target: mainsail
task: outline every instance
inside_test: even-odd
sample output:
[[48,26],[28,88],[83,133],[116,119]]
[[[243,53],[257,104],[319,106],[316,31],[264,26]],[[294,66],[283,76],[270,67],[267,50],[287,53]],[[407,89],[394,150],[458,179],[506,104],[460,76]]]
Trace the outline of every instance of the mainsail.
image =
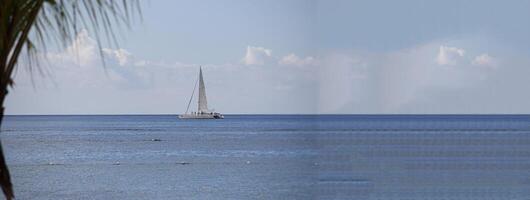
[[[195,83],[195,85],[191,96],[187,106],[185,114],[184,114],[177,116],[181,119],[222,119],[225,117],[220,113],[214,112],[209,110],[207,104],[207,99],[206,97],[205,86],[202,72],[202,68],[200,68],[199,75],[199,77]],[[198,108],[197,112],[191,112],[189,115],[188,112],[189,108],[192,101],[197,87],[197,82],[199,86],[198,99]]]
[[199,81],[199,90],[198,107],[198,111],[203,113],[208,112],[207,102],[205,89],[205,85],[203,80],[202,69],[203,68],[200,68]]

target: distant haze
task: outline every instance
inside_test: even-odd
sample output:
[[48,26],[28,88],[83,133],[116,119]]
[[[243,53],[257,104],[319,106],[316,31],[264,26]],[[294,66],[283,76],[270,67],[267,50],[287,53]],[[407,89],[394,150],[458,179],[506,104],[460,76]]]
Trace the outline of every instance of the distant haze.
[[526,91],[530,83],[530,11],[530,1],[455,1],[430,1],[416,0],[394,1],[370,0],[362,1],[334,0],[208,1],[178,1],[168,0],[146,2],[143,6],[144,21],[121,33],[120,48],[105,46],[102,50],[107,65],[103,68],[95,37],[83,30],[66,50],[51,49],[43,54],[48,60],[44,65],[45,77],[35,72],[32,78],[23,64],[17,72],[14,86],[8,96],[6,108],[8,114],[174,114],[184,112],[198,75],[199,65],[203,67],[209,106],[222,113],[307,114],[335,113],[348,114],[503,113],[530,113],[530,92]]

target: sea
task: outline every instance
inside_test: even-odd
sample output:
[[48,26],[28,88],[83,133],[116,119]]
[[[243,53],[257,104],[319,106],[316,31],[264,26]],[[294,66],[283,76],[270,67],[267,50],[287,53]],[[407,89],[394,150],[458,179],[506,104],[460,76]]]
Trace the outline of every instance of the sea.
[[227,115],[224,120],[179,120],[175,115],[59,115],[55,116],[6,116],[0,134],[17,199],[236,199],[290,199],[423,200],[530,200],[530,115]]

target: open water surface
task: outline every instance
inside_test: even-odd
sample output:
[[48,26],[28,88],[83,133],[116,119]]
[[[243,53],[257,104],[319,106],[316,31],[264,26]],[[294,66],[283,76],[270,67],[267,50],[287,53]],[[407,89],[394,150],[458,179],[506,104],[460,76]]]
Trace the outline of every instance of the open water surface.
[[526,115],[229,115],[223,120],[181,120],[169,115],[148,115],[138,116],[127,115],[123,116],[7,116],[2,127],[1,138],[11,172],[17,199],[310,199],[439,200],[493,200],[530,199],[530,116]]

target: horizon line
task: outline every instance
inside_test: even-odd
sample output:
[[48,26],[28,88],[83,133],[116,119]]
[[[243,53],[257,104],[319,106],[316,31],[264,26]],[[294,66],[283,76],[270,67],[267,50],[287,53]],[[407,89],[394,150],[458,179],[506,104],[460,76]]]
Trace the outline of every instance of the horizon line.
[[[227,116],[234,115],[363,115],[367,116],[372,115],[407,115],[411,116],[416,115],[476,115],[530,115],[530,113],[257,113],[253,114],[245,113],[231,113],[222,115],[229,115]],[[162,115],[169,116],[177,116],[181,114],[6,114],[3,116],[158,116]]]

